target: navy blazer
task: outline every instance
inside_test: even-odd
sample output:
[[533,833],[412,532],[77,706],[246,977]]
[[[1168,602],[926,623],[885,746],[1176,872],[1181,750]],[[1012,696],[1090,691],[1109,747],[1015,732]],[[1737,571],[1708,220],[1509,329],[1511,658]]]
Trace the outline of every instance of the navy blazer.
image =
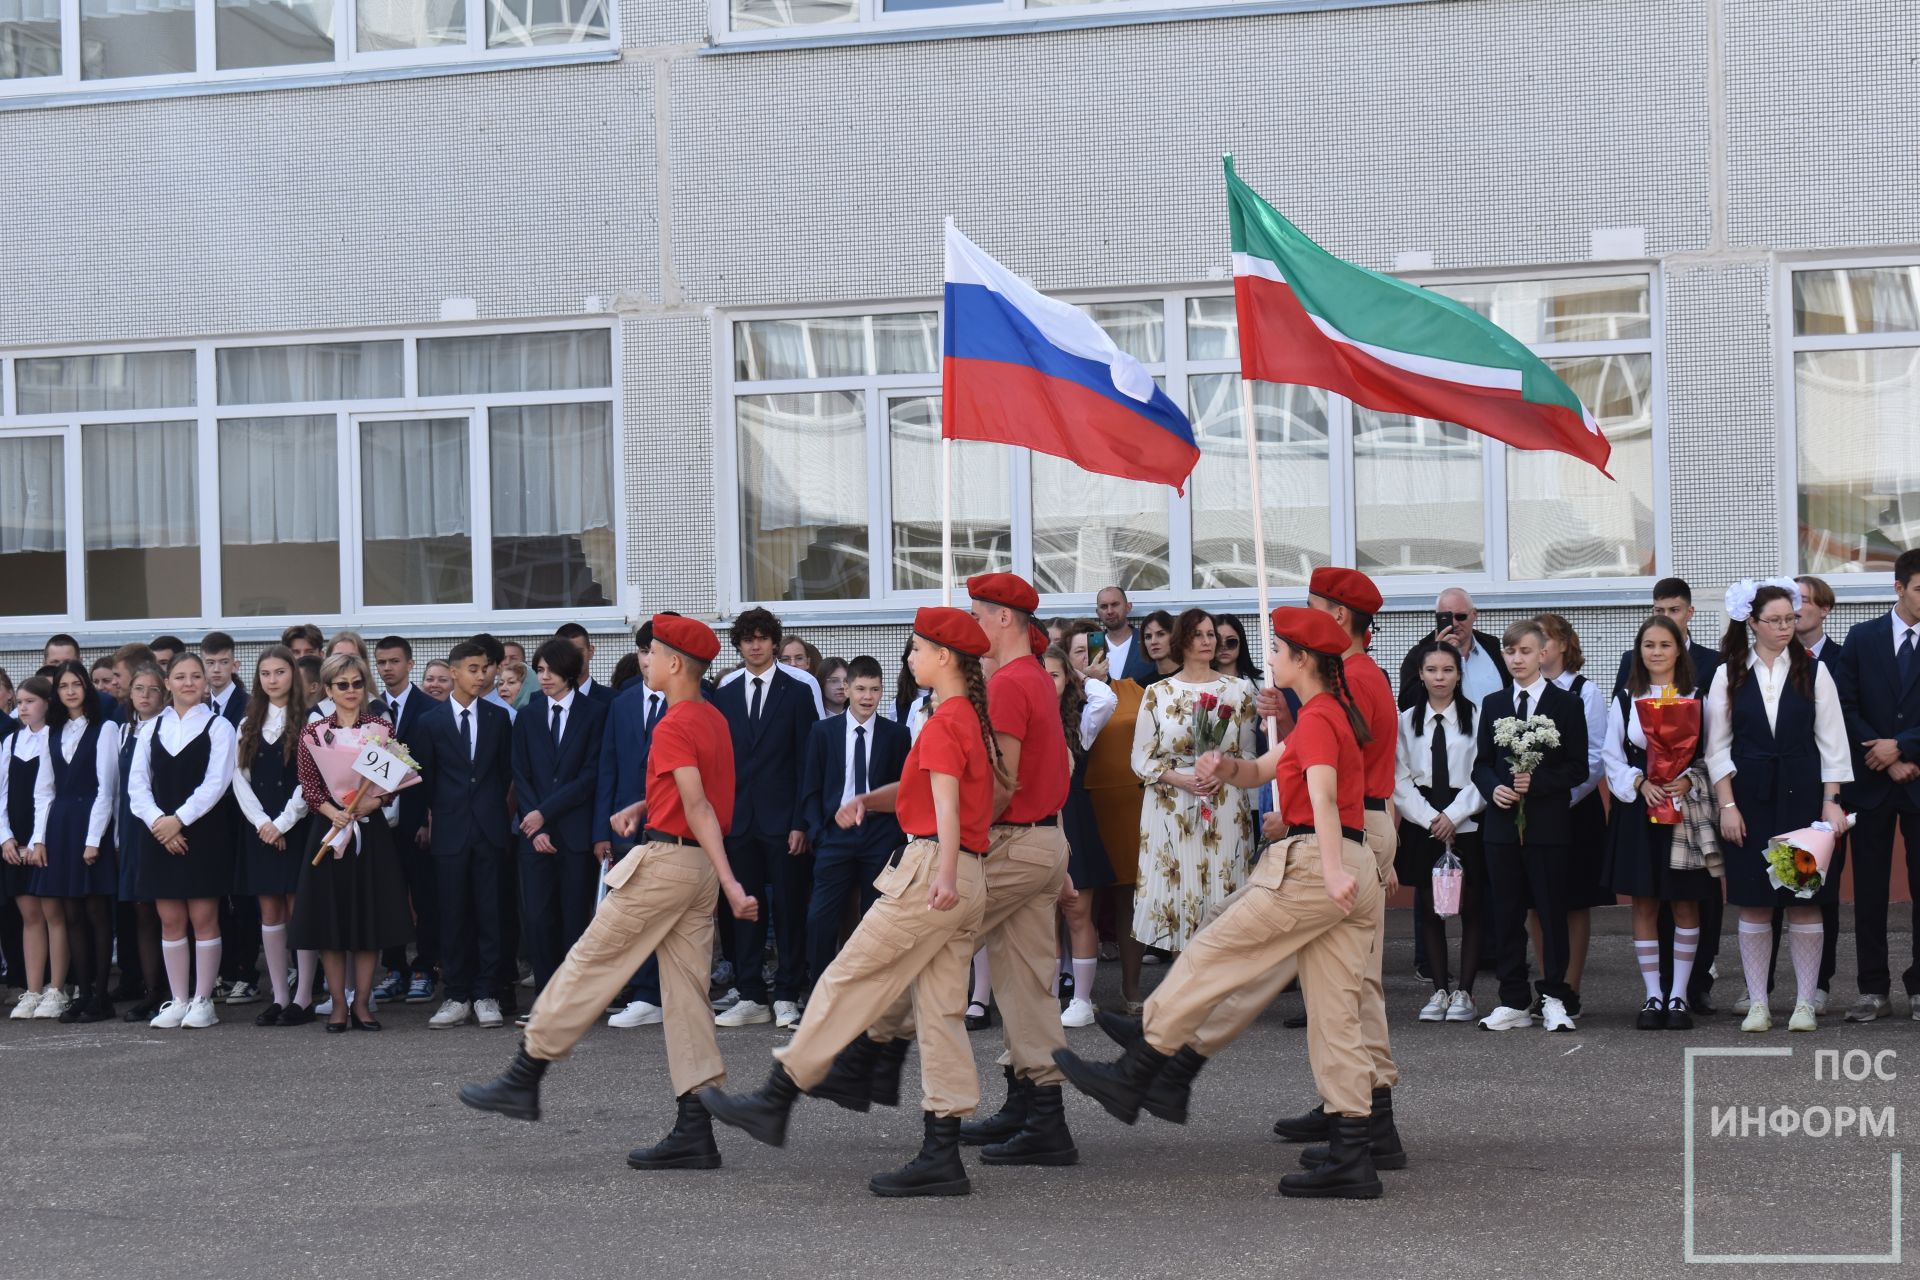
[[1157,666],[1145,655],[1142,629],[1136,625],[1131,628],[1134,636],[1122,672],[1109,672],[1113,679],[1132,679],[1144,686],[1157,672]]
[[[815,722],[808,735],[800,803],[801,822],[809,840],[817,850],[831,836],[842,842],[891,849],[906,842],[893,813],[869,812],[859,826],[843,831],[833,822],[846,786],[850,763],[847,750],[847,712],[842,712]],[[868,790],[898,782],[912,742],[905,726],[877,714],[867,724],[870,736]]]
[[[1702,700],[1711,686],[1713,676],[1721,661],[1718,650],[1703,645],[1689,637],[1688,647],[1695,669],[1695,686],[1701,693]],[[1632,650],[1622,653],[1613,689],[1610,696],[1616,698],[1627,685],[1632,657]]]
[[595,680],[586,690],[587,697],[603,707],[610,708],[619,695],[617,691]]
[[[400,792],[396,833],[410,849],[415,834],[426,822],[428,813],[427,786],[423,784]],[[440,704],[417,686],[410,684],[399,720],[394,724],[394,738],[411,749],[422,719],[431,708]],[[388,709],[388,719],[392,719],[392,702],[384,687],[379,693]]]
[[[1582,697],[1546,681],[1531,714],[1548,716],[1560,729],[1561,746],[1548,751],[1533,773],[1526,806],[1528,841],[1540,844],[1566,844],[1572,841],[1573,825],[1570,801],[1572,790],[1586,781],[1588,774],[1588,734]],[[1493,802],[1496,787],[1513,783],[1506,750],[1493,744],[1494,721],[1515,715],[1515,692],[1509,687],[1487,696],[1480,709],[1477,754],[1472,777],[1488,804],[1478,818],[1485,842],[1511,845],[1521,843],[1515,821],[1517,809],[1503,809]]]
[[1845,790],[1849,808],[1860,811],[1876,808],[1900,791],[1908,803],[1920,807],[1920,780],[1896,785],[1885,771],[1875,771],[1865,764],[1865,743],[1877,739],[1895,739],[1904,761],[1920,763],[1920,677],[1908,683],[1899,679],[1891,613],[1853,626],[1830,667],[1842,705],[1853,762],[1854,780]]
[[506,801],[511,779],[512,720],[503,708],[482,698],[474,704],[476,743],[471,759],[456,720],[457,706],[452,698],[435,702],[421,715],[413,738],[406,740],[421,768],[424,780],[415,790],[422,791],[431,817],[431,853],[443,856],[457,855],[479,845],[504,851],[511,828]]
[[712,692],[709,699],[728,721],[735,762],[736,796],[730,834],[736,837],[752,834],[784,839],[790,831],[804,829],[799,807],[800,781],[805,758],[807,735],[818,719],[811,689],[775,664],[770,670],[759,721],[748,721],[751,676],[745,674]]
[[[529,701],[513,727],[512,772],[521,815],[537,811],[542,815],[544,829],[562,850],[586,854],[591,848],[599,763],[607,714],[604,702],[575,693],[563,725],[561,739],[556,746],[551,731],[552,704],[542,695]],[[522,852],[533,853],[531,837],[518,836]]]
[[249,700],[248,690],[242,682],[235,680],[233,696],[227,702],[223,715],[226,720],[237,729],[243,721]]
[[646,723],[648,691],[641,679],[624,687],[609,709],[603,733],[596,780],[596,796],[593,821],[593,840],[610,842],[615,838],[610,823],[611,816],[646,797],[648,755],[651,735]]

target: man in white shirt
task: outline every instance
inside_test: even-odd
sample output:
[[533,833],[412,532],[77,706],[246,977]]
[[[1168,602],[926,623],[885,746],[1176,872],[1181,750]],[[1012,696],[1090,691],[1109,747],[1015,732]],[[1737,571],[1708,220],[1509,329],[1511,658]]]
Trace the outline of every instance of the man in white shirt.
[[216,713],[237,727],[243,719],[248,697],[246,689],[235,677],[235,642],[228,633],[213,630],[204,637],[200,647],[201,657],[206,670],[208,698]]
[[[1460,694],[1478,708],[1488,695],[1512,684],[1498,639],[1477,629],[1478,609],[1468,592],[1461,587],[1448,587],[1436,599],[1435,629],[1430,638],[1453,646],[1462,658]],[[1401,662],[1397,691],[1399,708],[1403,711],[1424,701],[1425,695],[1419,676],[1416,645]]]
[[585,673],[576,691],[581,695],[610,706],[616,697],[616,691],[606,686],[596,684],[591,677],[591,663],[595,649],[588,632],[582,624],[569,622],[556,629],[556,638],[568,640],[581,654]]
[[1142,682],[1154,674],[1154,664],[1146,657],[1143,647],[1137,643],[1138,634],[1130,622],[1131,604],[1124,590],[1115,584],[1101,588],[1096,597],[1096,611],[1104,634],[1106,651],[1106,678],[1114,680],[1129,678]]
[[[439,959],[438,893],[433,880],[434,864],[427,851],[426,788],[416,786],[400,793],[386,810],[395,833],[395,847],[403,870],[416,922],[416,951],[410,961],[405,946],[391,948],[381,957],[390,974],[375,992],[381,1001],[404,997],[407,1003],[428,1003],[433,999]],[[410,682],[414,662],[411,644],[403,635],[382,636],[374,645],[374,663],[396,739],[404,743],[433,701]]]
[[[818,681],[806,668],[783,663],[778,663],[780,671],[807,686],[811,693],[815,707],[816,718],[825,718],[824,700]],[[736,667],[720,680],[719,687],[724,687],[733,683],[749,673],[745,664]]]

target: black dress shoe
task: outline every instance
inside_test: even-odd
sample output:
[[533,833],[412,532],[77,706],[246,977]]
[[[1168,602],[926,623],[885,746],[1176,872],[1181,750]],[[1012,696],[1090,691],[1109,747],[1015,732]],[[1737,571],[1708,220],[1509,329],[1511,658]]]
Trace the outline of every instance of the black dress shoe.
[[1069,1166],[1077,1163],[1078,1152],[1066,1122],[1061,1085],[1030,1085],[1028,1092],[1027,1118],[1023,1126],[1004,1142],[985,1146],[981,1153],[982,1164],[994,1165]]
[[874,1175],[868,1186],[875,1195],[886,1197],[961,1196],[970,1194],[970,1182],[959,1154],[961,1121],[959,1117],[942,1117],[925,1112],[922,1150],[905,1166],[890,1173]]
[[1668,1001],[1665,1009],[1664,1026],[1666,1030],[1692,1030],[1695,1025],[1691,1010],[1686,999],[1682,997],[1674,997]]
[[1273,1133],[1284,1141],[1292,1143],[1324,1142],[1330,1139],[1330,1125],[1329,1118],[1322,1105],[1317,1105],[1308,1112],[1300,1116],[1278,1120],[1273,1127]]
[[[477,1109],[491,1111],[516,1119],[535,1121],[539,1120],[539,1086],[548,1066],[547,1061],[533,1057],[522,1047],[504,1074],[489,1082],[463,1085],[457,1094],[464,1104]],[[336,1030],[336,1024],[329,1023],[329,1031]],[[338,1029],[345,1030],[343,1023]]]
[[129,1023],[149,1022],[158,1012],[162,1001],[149,997],[144,999],[120,1015],[123,1021]]
[[1370,1154],[1370,1117],[1331,1116],[1330,1121],[1329,1159],[1317,1168],[1285,1176],[1278,1187],[1283,1196],[1300,1198],[1379,1198],[1384,1192]]
[[359,1031],[370,1031],[377,1032],[383,1030],[382,1025],[375,1017],[363,1021],[357,1014],[350,1013],[350,1022],[353,1029]]
[[79,1015],[74,1021],[83,1024],[90,1024],[113,1020],[116,1014],[115,1008],[109,996],[101,994],[86,1002],[81,1006]]
[[343,1022],[337,1023],[329,1020],[326,1024],[326,1032],[332,1034],[345,1033],[348,1029],[348,1025]]
[[1098,1101],[1111,1115],[1127,1124],[1136,1123],[1144,1094],[1170,1058],[1155,1050],[1143,1038],[1128,1046],[1122,1058],[1110,1064],[1084,1062],[1069,1049],[1054,1050],[1053,1060],[1077,1089]]
[[[1372,1095],[1372,1108],[1369,1118],[1369,1152],[1374,1168],[1382,1170],[1397,1170],[1407,1168],[1408,1158],[1394,1123],[1390,1088],[1375,1088]],[[1330,1159],[1330,1145],[1314,1145],[1306,1148],[1300,1155],[1300,1165],[1306,1169],[1317,1169]]]
[[1000,1109],[989,1116],[964,1122],[959,1129],[960,1141],[966,1145],[981,1145],[1003,1142],[1017,1134],[1026,1122],[1029,1108],[1031,1085],[1018,1076],[1011,1065],[1002,1068],[1007,1088],[1007,1095]]
[[710,1116],[693,1091],[679,1096],[676,1122],[667,1136],[654,1147],[632,1150],[626,1159],[629,1167],[640,1170],[685,1169],[709,1169],[721,1167],[722,1157],[714,1138]]
[[279,1012],[277,1026],[288,1027],[303,1025],[314,1020],[315,1016],[310,1005],[304,1006],[297,1003],[290,1003]]
[[276,1003],[270,1003],[254,1018],[254,1024],[258,1027],[270,1027],[278,1025],[284,1007]]
[[991,1028],[994,1024],[994,1010],[991,1003],[984,1006],[979,1006],[977,1002],[969,1002],[968,1009],[981,1007],[983,1011],[978,1016],[969,1012],[965,1015],[965,1026],[967,1031],[971,1032]]
[[755,1093],[731,1096],[716,1088],[708,1087],[699,1091],[698,1100],[714,1118],[743,1131],[764,1144],[777,1147],[784,1145],[788,1120],[799,1090],[782,1065],[776,1061],[765,1084]]
[[1635,1029],[1646,1031],[1658,1031],[1667,1029],[1669,1016],[1666,1002],[1657,996],[1649,996],[1636,1016]]

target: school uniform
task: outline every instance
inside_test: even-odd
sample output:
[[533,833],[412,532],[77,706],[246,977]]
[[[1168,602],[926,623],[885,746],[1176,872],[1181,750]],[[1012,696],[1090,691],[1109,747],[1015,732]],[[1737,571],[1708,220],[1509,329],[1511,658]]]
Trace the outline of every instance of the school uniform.
[[729,725],[735,774],[734,805],[727,850],[735,878],[762,903],[758,921],[730,922],[733,948],[726,953],[734,965],[739,998],[764,1005],[770,1002],[760,960],[765,948],[770,914],[779,953],[771,1000],[798,1002],[806,977],[806,917],[810,899],[812,854],[789,855],[789,833],[802,829],[799,801],[807,735],[819,718],[809,689],[778,662],[759,676],[747,675],[720,685],[710,700]]
[[[1085,893],[1109,887],[1117,882],[1114,867],[1101,831],[1100,817],[1086,783],[1092,748],[1099,735],[1111,721],[1118,707],[1118,697],[1105,682],[1089,678],[1084,683],[1086,698],[1078,728],[1079,749],[1073,753],[1074,763],[1068,794],[1060,819],[1069,849],[1068,874],[1077,891]],[[1079,997],[1091,999],[1091,993],[1076,993]]]
[[235,842],[230,809],[222,803],[230,787],[234,754],[232,726],[204,703],[190,708],[184,716],[171,706],[139,727],[139,743],[134,753],[129,791],[133,815],[149,829],[164,816],[175,816],[182,822],[188,847],[184,855],[173,855],[157,845],[144,849],[135,890],[141,900],[219,899],[233,892]]
[[[1573,994],[1564,979],[1569,958],[1565,868],[1573,835],[1570,796],[1588,775],[1586,713],[1579,698],[1538,675],[1530,687],[1518,684],[1488,696],[1480,710],[1474,782],[1487,803],[1480,820],[1489,873],[1490,927],[1503,1007],[1525,1010],[1529,1005],[1527,913],[1530,906],[1539,914],[1542,932],[1540,996],[1566,1002]],[[1512,784],[1513,774],[1506,749],[1493,745],[1494,724],[1503,718],[1534,715],[1549,717],[1559,729],[1560,745],[1547,751],[1533,772],[1525,809],[1527,830],[1523,841],[1518,825],[1519,805],[1505,809],[1493,801],[1496,788]]]
[[1485,800],[1470,782],[1477,753],[1477,738],[1466,716],[1471,705],[1457,695],[1448,707],[1436,713],[1426,701],[1401,713],[1397,725],[1395,801],[1400,820],[1400,840],[1394,864],[1399,881],[1414,888],[1416,925],[1433,912],[1432,871],[1449,847],[1434,837],[1429,824],[1442,813],[1454,823],[1455,835],[1450,847],[1461,863],[1466,895],[1484,903],[1488,878],[1477,817],[1485,807]]
[[[1867,767],[1864,742],[1890,738],[1899,741],[1902,761],[1920,761],[1920,639],[1897,613],[1891,612],[1851,628],[1831,667],[1842,704],[1852,756],[1853,783],[1845,791],[1847,806],[1858,815],[1852,835],[1854,867],[1854,917],[1858,967],[1857,986],[1862,995],[1886,996],[1892,986],[1887,921],[1895,830],[1903,837],[1909,884],[1920,887],[1920,780],[1895,784],[1888,773]],[[1910,995],[1920,990],[1920,944],[1901,978]]]
[[[45,750],[46,730],[28,731],[15,720],[12,729],[0,737],[0,844],[11,838],[24,851],[40,838],[36,817],[35,788]],[[8,983],[17,987],[25,987],[24,924],[15,898],[26,893],[33,867],[0,863],[0,957],[4,958]]]
[[[1688,652],[1693,664],[1696,687],[1703,692],[1710,688],[1713,673],[1719,667],[1721,659],[1718,651],[1689,638],[1687,644]],[[1626,688],[1634,652],[1630,649],[1622,653],[1611,695],[1615,695]]]
[[509,788],[512,722],[503,708],[482,698],[463,708],[455,695],[427,706],[409,745],[424,777],[420,785],[430,816],[430,847],[438,899],[440,956],[446,999],[469,1003],[498,996],[503,968],[515,961],[503,952],[502,892],[507,882],[509,823],[506,797]]
[[833,821],[837,811],[855,797],[898,781],[912,743],[905,728],[876,714],[860,724],[849,711],[816,722],[809,732],[799,809],[814,855],[814,875],[807,924],[809,978],[818,984],[836,952],[841,918],[851,895],[858,889],[862,915],[879,894],[872,883],[905,840],[895,814],[869,811],[859,825],[843,830]]
[[[1721,895],[1719,880],[1704,868],[1673,868],[1670,861],[1674,825],[1650,823],[1641,786],[1647,775],[1647,743],[1636,698],[1623,688],[1610,702],[1603,746],[1604,769],[1612,804],[1606,831],[1606,882],[1615,895],[1675,901],[1700,901]],[[1696,764],[1706,755],[1705,723],[1693,760]]]
[[[646,688],[643,680],[625,687],[609,708],[597,771],[593,840],[610,844],[614,862],[623,858],[639,842],[616,835],[611,826],[612,815],[646,798],[648,756],[652,734],[666,710],[666,694]],[[657,958],[649,955],[636,971],[624,994],[626,1003],[641,1001],[658,1007],[662,1002]]]
[[[223,803],[228,809],[228,823],[236,838],[235,863],[237,878],[233,891],[220,902],[219,921],[222,938],[221,979],[229,984],[242,981],[252,984],[258,981],[262,923],[258,900],[247,888],[247,825],[235,794],[231,791]],[[248,692],[240,680],[232,678],[223,691],[207,693],[209,706],[233,727],[236,739],[248,704]]]
[[516,832],[523,932],[533,966],[536,991],[544,986],[594,913],[599,863],[592,853],[593,805],[606,716],[605,704],[574,689],[557,701],[543,695],[530,701],[514,725],[511,762],[517,800],[522,814],[541,813],[543,833],[552,840],[556,853],[537,852],[532,837]]
[[[417,836],[426,823],[428,811],[424,784],[417,784],[397,794],[392,826],[395,846],[407,886],[415,921],[415,940],[411,962],[404,949],[390,949],[381,959],[390,971],[430,978],[439,968],[439,899],[434,877],[435,861],[429,851],[420,847]],[[397,691],[382,690],[388,718],[394,724],[394,739],[410,747],[419,722],[436,701],[410,682]]]
[[218,714],[228,721],[237,731],[244,719],[249,700],[248,691],[238,679],[229,682],[225,689],[217,693],[209,692],[208,700]]
[[[47,766],[37,777],[36,803],[45,805],[44,838],[47,850],[46,866],[35,869],[27,890],[35,896],[53,898],[112,897],[117,893],[118,875],[111,830],[118,775],[118,726],[89,717],[84,720],[68,720],[51,740]],[[95,863],[88,865],[83,858],[87,846],[99,850]]]
[[1600,687],[1581,673],[1563,672],[1552,681],[1581,700],[1587,727],[1587,777],[1571,791],[1572,835],[1566,872],[1566,910],[1575,911],[1613,904],[1618,900],[1606,876],[1607,816],[1600,789],[1606,775],[1603,754],[1607,737],[1608,703]]
[[[377,810],[356,822],[346,848],[338,853],[325,846],[332,824],[320,819],[310,823],[299,861],[299,877],[288,935],[288,945],[297,950],[364,952],[406,945],[413,924],[390,827]],[[361,717],[350,729],[331,721],[308,724],[302,732],[296,762],[301,791],[309,809],[318,814],[323,803],[342,807],[342,797],[332,795],[311,754],[329,735],[352,742],[369,729],[392,735],[392,725],[380,716]]]
[[[1822,956],[1817,985],[1821,992],[1830,992],[1832,979],[1837,969],[1837,948],[1840,932],[1840,903],[1837,899],[1820,903],[1823,927]],[[1837,664],[1842,644],[1823,635],[1808,650],[1809,654],[1824,665],[1835,678],[1838,686]],[[1773,976],[1777,963],[1779,946],[1786,922],[1784,906],[1775,906],[1772,924],[1772,943],[1768,973],[1768,991],[1773,991]],[[1847,865],[1851,833],[1843,833],[1836,842],[1827,875],[1839,881]],[[1855,771],[1857,777],[1861,767],[1857,762]],[[1843,793],[1843,804],[1848,799]]]
[[[1475,642],[1463,656],[1462,676],[1457,695],[1466,698],[1477,708],[1495,689],[1511,687],[1512,678],[1506,667],[1500,639],[1476,629],[1472,633]],[[1418,644],[1403,659],[1399,668],[1397,705],[1402,710],[1425,704],[1427,695],[1419,673]]]
[[606,708],[610,708],[618,696],[617,691],[594,681],[591,676],[583,676],[582,680],[575,692]]
[[[270,705],[263,720],[256,752],[251,765],[240,767],[236,750],[233,792],[240,815],[238,870],[241,894],[250,896],[294,894],[298,888],[303,851],[308,843],[309,808],[299,786],[297,751],[287,752],[288,738],[297,728],[288,725],[286,708]],[[257,828],[268,822],[285,838],[285,847],[272,846],[261,839]]]

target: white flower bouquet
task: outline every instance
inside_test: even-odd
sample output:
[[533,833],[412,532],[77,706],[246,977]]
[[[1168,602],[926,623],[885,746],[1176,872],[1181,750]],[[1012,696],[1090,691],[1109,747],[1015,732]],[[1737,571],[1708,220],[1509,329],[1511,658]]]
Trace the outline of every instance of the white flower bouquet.
[[[1493,723],[1492,736],[1495,745],[1506,750],[1509,769],[1515,775],[1532,773],[1544,759],[1546,752],[1561,745],[1559,726],[1549,717],[1535,714],[1522,719],[1516,716],[1500,718]],[[1515,811],[1515,824],[1520,840],[1524,845],[1526,822],[1526,795],[1521,795]]]

